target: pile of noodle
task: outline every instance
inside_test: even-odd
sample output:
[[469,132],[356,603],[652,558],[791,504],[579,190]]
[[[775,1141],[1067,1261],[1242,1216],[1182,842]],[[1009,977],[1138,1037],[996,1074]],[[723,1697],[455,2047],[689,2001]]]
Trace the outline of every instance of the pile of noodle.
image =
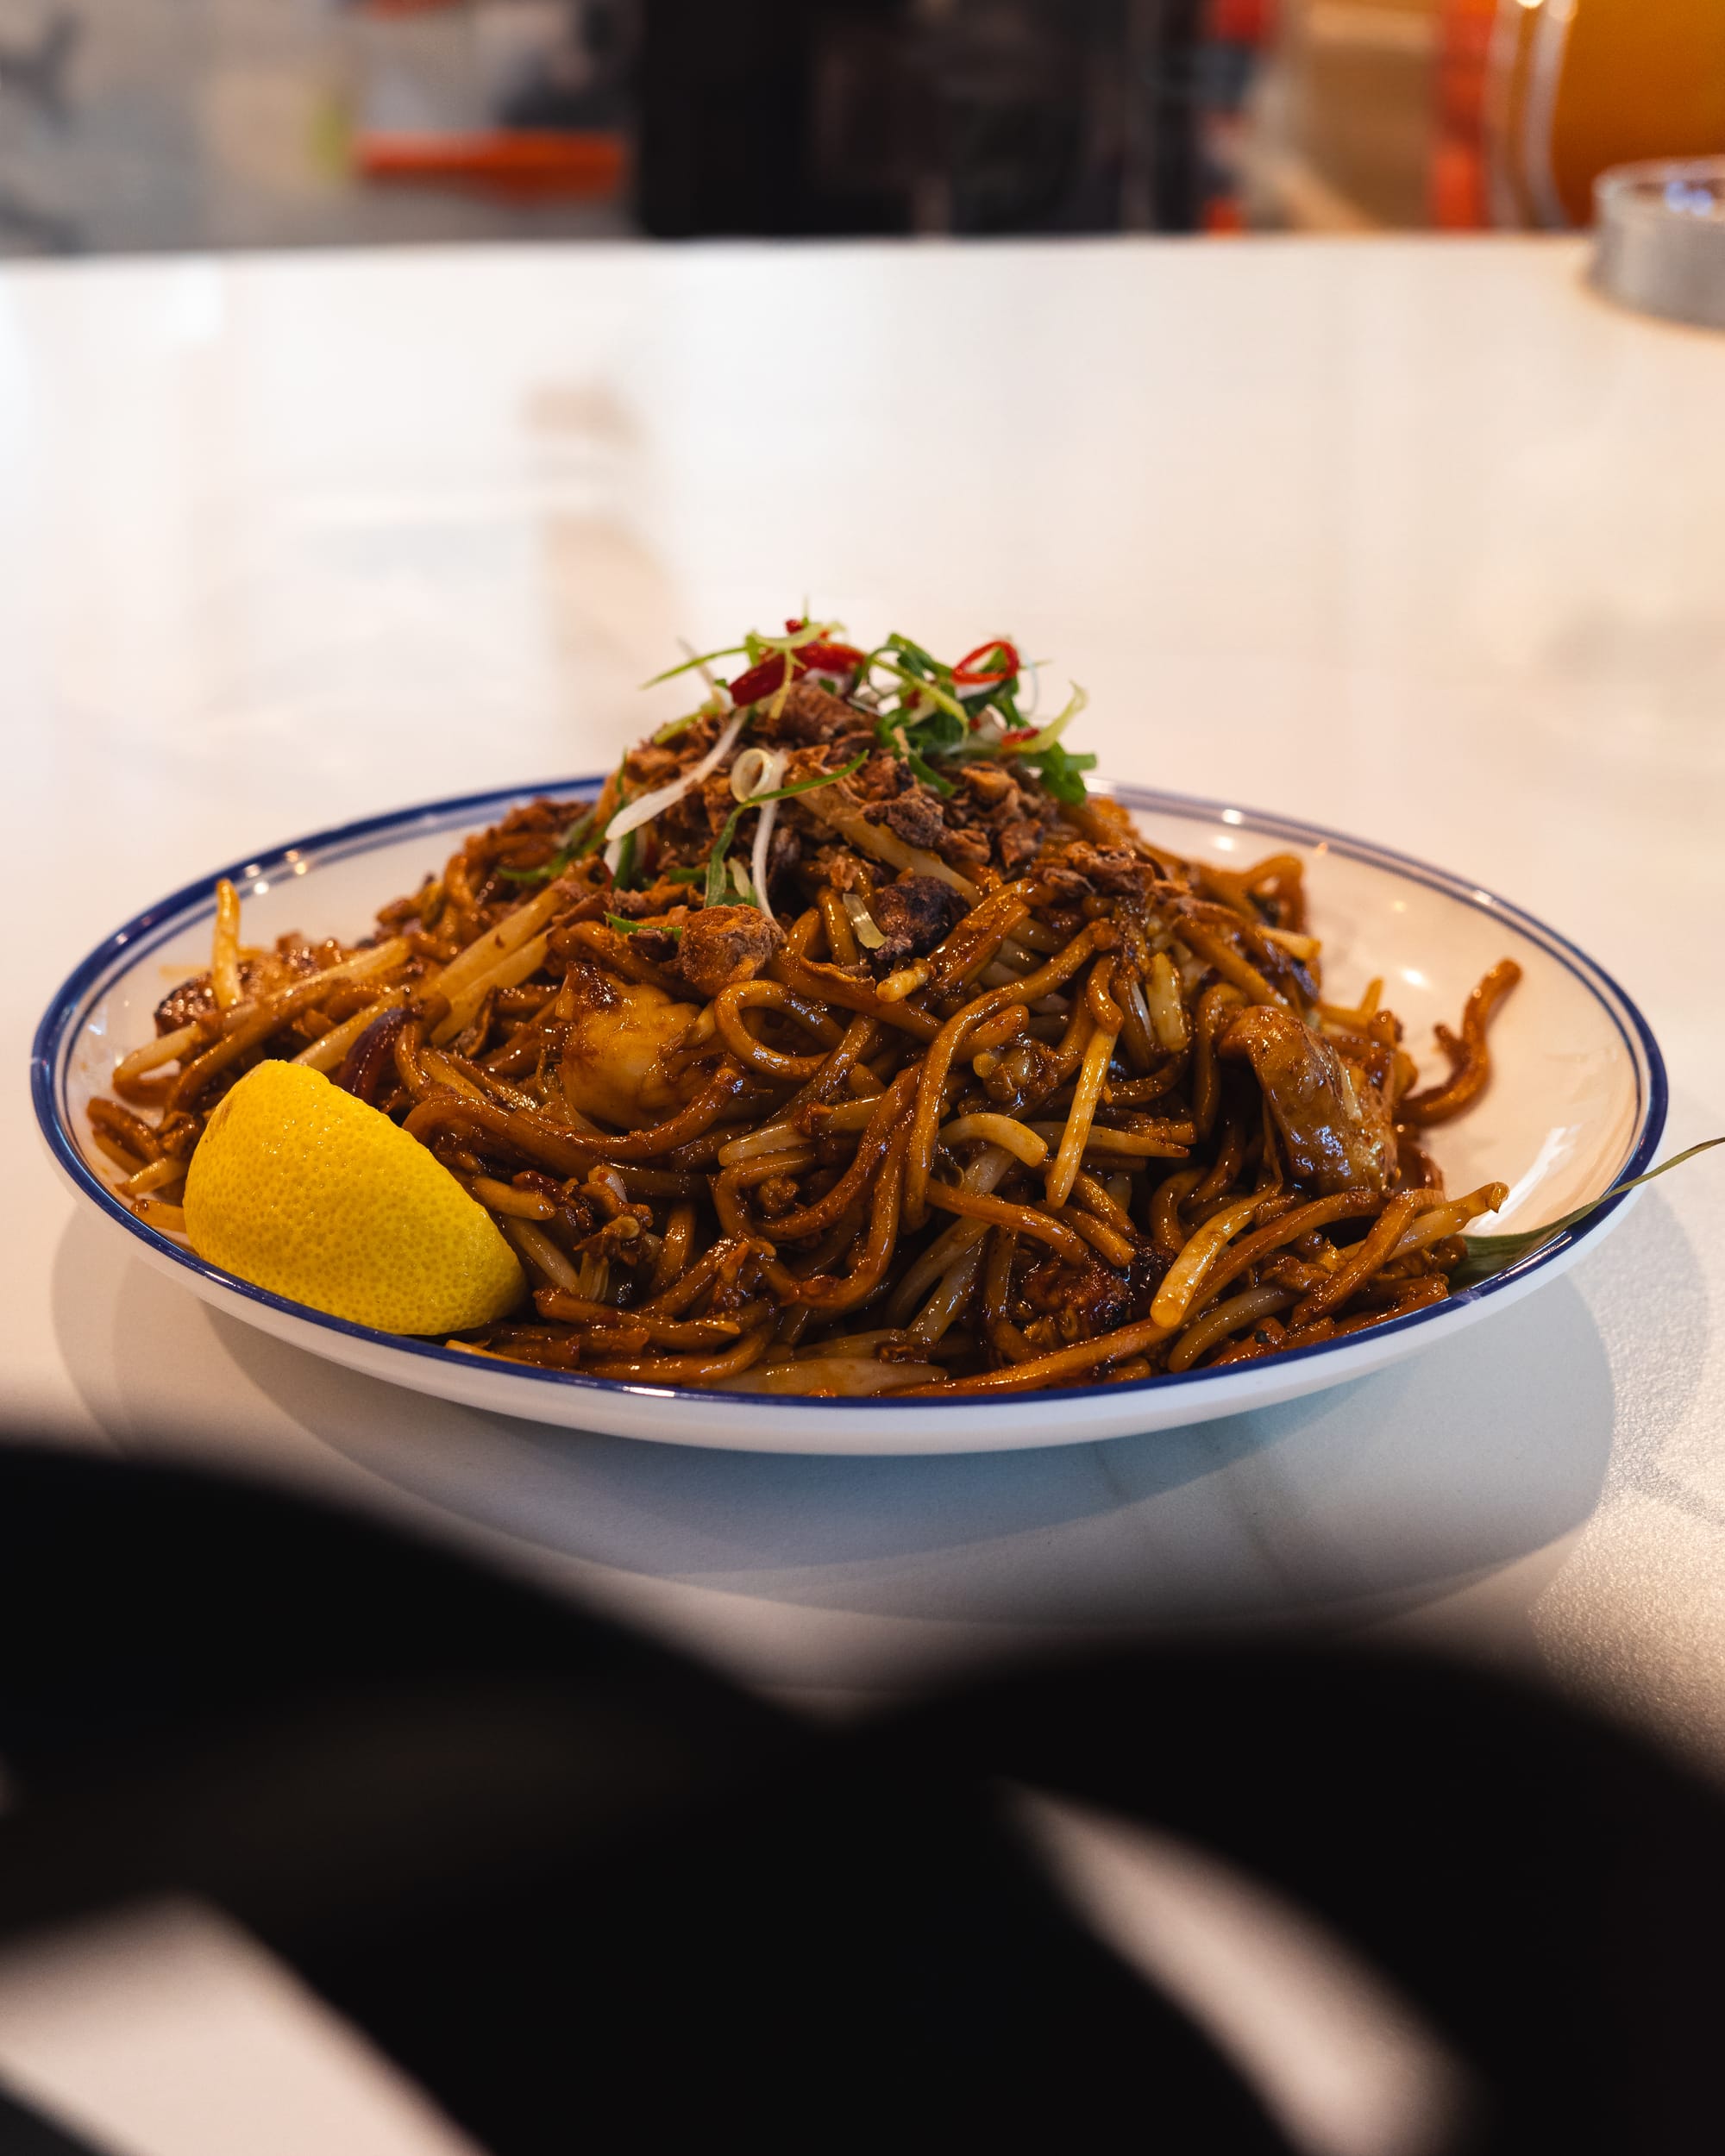
[[[1517,973],[1506,961],[1471,992],[1457,1033],[1439,1030],[1449,1070],[1425,1088],[1377,981],[1352,1007],[1325,1000],[1301,859],[1284,852],[1235,871],[1175,859],[1074,779],[1044,729],[1019,758],[1004,693],[938,762],[907,737],[902,717],[944,708],[914,686],[888,704],[862,657],[796,626],[753,670],[747,700],[717,691],[698,714],[626,757],[596,805],[536,800],[467,842],[359,944],[244,946],[236,895],[223,886],[210,969],[166,1000],[155,1040],[122,1060],[91,1126],[138,1211],[172,1232],[187,1165],[215,1104],[260,1058],[291,1056],[325,1072],[429,1146],[511,1238],[531,1289],[520,1311],[451,1343],[475,1353],[605,1378],[787,1395],[960,1397],[1145,1378],[1272,1357],[1402,1317],[1446,1299],[1468,1223],[1502,1201],[1501,1183],[1448,1197],[1420,1136],[1473,1102],[1489,1079],[1486,1022]],[[929,677],[969,724],[991,681],[975,667]]]

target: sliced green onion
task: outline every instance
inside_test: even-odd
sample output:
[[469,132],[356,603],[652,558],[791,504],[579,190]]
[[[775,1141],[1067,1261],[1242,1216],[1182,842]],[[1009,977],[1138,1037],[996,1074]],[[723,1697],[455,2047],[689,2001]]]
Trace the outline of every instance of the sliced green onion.
[[654,676],[640,686],[643,690],[660,685],[689,672],[710,665],[715,661],[747,655],[747,644],[740,644],[695,655]]
[[644,928],[651,928],[656,932],[669,936],[674,941],[681,939],[683,931],[681,924],[635,921],[607,912],[604,918],[605,924],[615,931],[630,935],[639,933]]
[[1020,753],[1017,760],[1036,773],[1046,791],[1067,805],[1081,805],[1088,795],[1081,774],[1096,765],[1097,758],[1093,753],[1072,754],[1057,743],[1039,752]]
[[755,796],[733,809],[715,841],[708,859],[704,903],[709,906],[723,904],[727,886],[725,859],[741,817],[749,809],[815,791],[850,776],[866,760],[867,752],[862,752],[836,771]]
[[1017,745],[1012,752],[1020,755],[1034,755],[1057,743],[1066,728],[1088,705],[1088,691],[1074,683],[1071,695],[1066,705],[1056,718],[1026,742]]
[[885,648],[894,649],[918,671],[919,679],[951,678],[950,669],[944,666],[922,647],[898,632],[890,632]]
[[887,670],[913,685],[919,694],[925,697],[940,709],[948,712],[968,726],[969,716],[961,702],[937,682],[916,674],[887,658],[881,661]]
[[906,749],[906,761],[915,776],[939,794],[950,798],[957,793],[957,787],[954,784],[939,774],[917,750]]

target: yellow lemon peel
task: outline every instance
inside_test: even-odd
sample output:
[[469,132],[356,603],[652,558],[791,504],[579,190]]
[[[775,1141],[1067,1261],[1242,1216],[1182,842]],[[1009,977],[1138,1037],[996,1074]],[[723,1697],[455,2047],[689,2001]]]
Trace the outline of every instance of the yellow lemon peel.
[[188,1169],[184,1201],[186,1234],[198,1255],[257,1286],[334,1316],[386,1331],[417,1335],[461,1331],[501,1317],[524,1298],[526,1283],[516,1255],[484,1209],[433,1155],[380,1112],[302,1064],[269,1060],[239,1080],[213,1112]]

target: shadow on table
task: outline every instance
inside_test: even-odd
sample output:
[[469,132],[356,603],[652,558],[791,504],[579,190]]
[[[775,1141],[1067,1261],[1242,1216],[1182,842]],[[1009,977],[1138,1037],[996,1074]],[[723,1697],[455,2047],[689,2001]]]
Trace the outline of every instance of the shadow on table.
[[[880,1616],[1054,1631],[1258,1620],[1365,1604],[1397,1608],[1552,1544],[1589,1516],[1604,1476],[1613,1420],[1610,1370],[1580,1297],[1565,1286],[1510,1325],[1331,1393],[1213,1424],[1034,1453],[888,1459],[786,1457],[666,1448],[440,1411],[430,1431],[423,1409],[398,1397],[319,1407],[306,1426],[372,1472],[500,1530],[607,1566],[795,1604]],[[292,1350],[217,1320],[227,1350],[279,1398]],[[1564,1372],[1564,1382],[1507,1406],[1526,1367]]]
[[[1613,1379],[1604,1344],[1582,1295],[1566,1281],[1413,1362],[1333,1391],[1220,1422],[1101,1444],[994,1456],[886,1459],[751,1456],[651,1445],[548,1428],[436,1401],[336,1368],[221,1316],[128,1257],[116,1239],[80,1221],[62,1244],[54,1299],[63,1350],[99,1422],[128,1448],[145,1449],[213,1393],[230,1424],[236,1396],[255,1400],[259,1426],[297,1448],[308,1438],[420,1500],[624,1581],[663,1581],[867,1623],[894,1620],[946,1635],[896,1651],[969,1661],[998,1643],[1198,1624],[1387,1615],[1551,1547],[1590,1515],[1603,1484],[1614,1426]],[[1672,1327],[1699,1335],[1706,1319],[1692,1254],[1666,1208],[1651,1198],[1623,1227],[1613,1258],[1629,1270],[1655,1262],[1665,1288],[1661,1360],[1669,1373]],[[851,1681],[808,1667],[784,1682]],[[228,1366],[213,1389],[199,1376],[214,1360]],[[207,1427],[204,1450],[233,1445],[223,1431]]]

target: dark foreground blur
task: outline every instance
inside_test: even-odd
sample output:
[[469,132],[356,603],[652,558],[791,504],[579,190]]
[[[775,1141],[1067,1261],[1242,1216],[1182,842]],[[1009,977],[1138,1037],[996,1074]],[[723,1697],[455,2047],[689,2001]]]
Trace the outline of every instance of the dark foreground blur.
[[[394,1533],[284,1497],[191,1475],[13,1449],[0,1454],[0,1736],[11,1802],[0,1822],[0,1957],[81,1921],[166,1896],[213,1908],[293,1970],[494,2156],[565,2149],[622,2117],[632,2146],[671,2147],[745,2132],[750,2147],[1113,2146],[1118,2119],[1139,2148],[1232,2151],[1684,2151],[1711,2111],[1712,2040],[1724,2002],[1725,1815],[1717,1796],[1649,1752],[1551,1699],[1431,1662],[1270,1647],[1148,1650],[991,1680],[856,1731],[813,1730],[618,1626]],[[1279,1909],[1358,1991],[1385,1996],[1423,2073],[1403,2078],[1413,2115],[1379,2109],[1330,2142],[1250,2022],[1283,1953]],[[1233,1936],[1234,1978],[1210,1996],[1165,1896],[1144,1904],[1121,1855],[1145,1830],[1272,1912]],[[1330,2069],[1332,2111],[1348,2096],[1346,2046]]]

